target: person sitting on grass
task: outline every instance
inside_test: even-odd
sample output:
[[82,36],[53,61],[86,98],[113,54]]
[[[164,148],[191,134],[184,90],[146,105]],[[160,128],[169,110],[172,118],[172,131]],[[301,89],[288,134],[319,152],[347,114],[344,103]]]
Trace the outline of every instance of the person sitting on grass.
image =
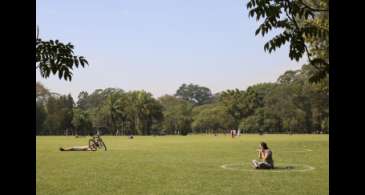
[[63,148],[65,147],[60,147],[60,151],[96,151],[97,149],[97,148],[94,141],[93,140],[89,140],[89,144],[85,146],[79,146],[67,147]]
[[270,150],[265,142],[261,142],[260,145],[260,149],[257,150],[260,161],[253,160],[252,163],[253,167],[257,169],[273,169],[274,167],[274,163],[272,155],[272,151]]

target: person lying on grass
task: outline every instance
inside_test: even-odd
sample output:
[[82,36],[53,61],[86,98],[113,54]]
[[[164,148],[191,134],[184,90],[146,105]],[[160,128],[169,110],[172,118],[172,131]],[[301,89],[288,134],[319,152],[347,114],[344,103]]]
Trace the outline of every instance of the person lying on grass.
[[274,167],[274,163],[272,155],[272,151],[270,150],[265,142],[261,142],[258,150],[257,150],[260,161],[253,160],[252,163],[253,167],[257,169],[273,169]]
[[60,147],[60,151],[96,151],[97,149],[97,148],[94,141],[93,140],[89,140],[89,144],[85,146],[79,146],[67,147],[63,148],[65,147]]

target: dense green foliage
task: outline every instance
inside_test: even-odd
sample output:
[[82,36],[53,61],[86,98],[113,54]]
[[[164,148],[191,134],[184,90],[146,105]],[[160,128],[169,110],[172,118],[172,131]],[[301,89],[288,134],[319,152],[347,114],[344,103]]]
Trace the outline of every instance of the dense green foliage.
[[159,98],[159,100],[163,107],[163,113],[164,119],[162,122],[160,127],[161,131],[160,133],[167,134],[181,134],[185,135],[191,131],[192,113],[192,109],[193,107],[191,103],[182,99],[177,98],[173,96],[166,95]]
[[71,81],[72,77],[72,70],[74,67],[78,68],[79,66],[83,67],[89,63],[83,56],[74,56],[74,46],[70,43],[65,44],[57,40],[50,40],[46,41],[39,38],[37,31],[36,44],[36,69],[39,69],[41,77],[48,78],[52,73],[53,75],[58,74],[59,78]]
[[197,106],[194,110],[193,120],[192,127],[195,133],[212,133],[227,132],[227,130],[235,128],[235,122],[234,118],[230,115],[228,114],[227,109],[224,105],[214,104],[204,106],[198,107]]
[[210,89],[206,87],[204,87],[197,85],[192,84],[186,85],[188,84],[184,84],[180,86],[180,87],[177,91],[175,95],[175,96],[183,99],[195,105],[200,105],[208,103],[212,100],[212,94]]
[[249,10],[249,17],[256,17],[257,22],[258,20],[263,19],[261,24],[255,32],[256,35],[260,34],[264,36],[274,29],[279,29],[283,31],[275,36],[264,45],[264,49],[270,53],[288,42],[289,44],[289,58],[297,61],[302,58],[305,53],[307,54],[308,62],[314,69],[311,76],[310,81],[317,82],[328,76],[329,70],[329,37],[328,6],[329,0],[249,0],[247,7]]
[[[278,195],[324,195],[329,193],[329,175],[328,135],[244,135],[234,139],[228,136],[221,134],[217,136],[194,135],[190,136],[163,136],[159,137],[147,136],[139,136],[132,140],[121,137],[102,136],[108,147],[108,151],[86,152],[59,152],[58,147],[63,146],[85,145],[90,137],[79,138],[60,136],[38,136],[36,140],[36,193],[42,195],[89,195],[93,194],[112,195],[163,194],[186,195],[218,195],[227,194],[242,195],[263,194]],[[246,163],[238,168],[251,170],[250,161],[257,158],[256,149],[262,140],[267,142],[273,153],[274,161],[280,171],[284,165],[299,164],[313,166],[315,170],[303,172],[295,172],[287,171],[281,172],[230,170],[221,168],[221,165],[233,163],[237,164]],[[303,167],[297,167],[293,170],[297,170]],[[313,151],[304,151],[308,149]]]
[[[75,104],[70,95],[60,95],[52,93],[38,82],[36,86],[37,90],[36,107],[37,134],[55,134],[60,135],[93,134],[99,131],[103,134],[118,135],[128,135],[133,134],[144,135],[185,134],[192,133],[226,133],[231,129],[238,129],[246,133],[257,133],[261,132],[272,133],[278,132],[287,133],[329,132],[328,87],[328,77],[316,83],[308,81],[311,69],[310,65],[304,65],[301,70],[288,71],[281,75],[275,83],[264,83],[253,85],[244,90],[228,90],[212,95],[210,89],[192,84],[188,85],[184,84],[179,88],[174,96],[168,95],[155,99],[150,93],[143,91],[126,91],[114,88],[98,89],[90,94],[81,91]],[[191,88],[190,92],[182,95],[185,88]],[[200,93],[197,97],[207,97],[202,99],[193,97]]]

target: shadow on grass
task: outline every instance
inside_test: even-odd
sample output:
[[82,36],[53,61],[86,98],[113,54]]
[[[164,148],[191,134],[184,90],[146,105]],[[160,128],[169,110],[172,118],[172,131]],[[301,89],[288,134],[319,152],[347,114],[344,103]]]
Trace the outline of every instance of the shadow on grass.
[[226,164],[221,166],[221,168],[229,170],[244,171],[266,172],[292,172],[290,171],[299,172],[303,172],[308,171],[316,169],[315,168],[311,166],[303,164],[281,164],[274,167],[276,168],[272,169],[257,169],[252,167],[248,167],[246,163],[246,167],[244,163],[237,163],[233,164]]
[[255,169],[258,170],[268,171],[277,170],[294,170],[298,168],[299,167],[293,166],[277,166],[272,169]]

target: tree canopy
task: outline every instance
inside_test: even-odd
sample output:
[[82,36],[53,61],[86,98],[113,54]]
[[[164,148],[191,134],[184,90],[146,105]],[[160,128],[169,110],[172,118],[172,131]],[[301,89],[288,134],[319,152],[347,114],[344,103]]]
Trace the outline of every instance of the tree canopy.
[[193,84],[182,84],[176,92],[175,96],[181,98],[190,102],[194,105],[201,105],[207,103],[209,103],[212,99],[212,93],[210,89],[209,88]]
[[264,50],[270,53],[288,42],[289,44],[289,57],[293,60],[299,61],[306,52],[308,62],[314,69],[312,74],[308,79],[312,82],[317,82],[328,76],[329,70],[329,57],[328,53],[329,41],[328,0],[249,0],[246,6],[249,10],[249,17],[255,17],[257,21],[261,20],[264,21],[260,24],[255,33],[256,35],[260,34],[264,36],[274,29],[282,29],[281,33],[275,36],[264,45]]

